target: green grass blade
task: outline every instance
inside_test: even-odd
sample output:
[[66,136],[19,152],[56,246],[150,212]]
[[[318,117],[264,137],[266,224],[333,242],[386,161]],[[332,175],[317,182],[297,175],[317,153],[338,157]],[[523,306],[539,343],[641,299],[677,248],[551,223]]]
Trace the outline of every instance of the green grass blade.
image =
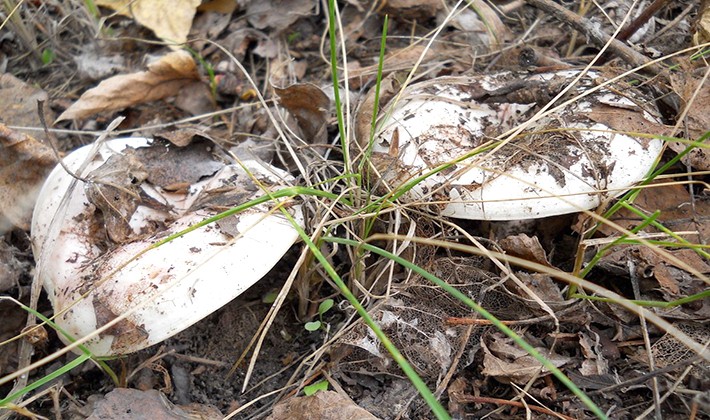
[[356,247],[360,247],[396,262],[418,274],[434,283],[471,308],[488,320],[498,329],[512,339],[517,344],[537,360],[566,386],[572,392],[600,419],[608,418],[602,410],[580,389],[560,370],[515,332],[505,325],[493,315],[479,305],[467,296],[447,283],[420,267],[403,258],[375,246],[369,244],[343,238],[327,237],[322,239],[327,242],[332,242]]
[[328,0],[328,13],[329,36],[330,42],[331,74],[333,83],[335,106],[341,143],[343,158],[345,166],[345,173],[351,173],[350,164],[349,158],[349,140],[346,135],[345,124],[342,105],[340,95],[337,64],[337,46],[335,19],[336,21],[335,10],[336,4],[335,0]]
[[30,391],[36,389],[45,384],[66,373],[90,359],[89,355],[83,353],[75,359],[53,372],[35,381],[13,394],[8,396],[0,401],[0,406],[4,406]]
[[[351,303],[366,324],[374,333],[391,355],[393,359],[400,367],[426,402],[434,414],[439,419],[450,419],[449,415],[406,359],[383,332],[343,281],[329,262],[321,252],[319,247],[314,243],[306,233],[291,217],[288,213],[284,211],[284,215],[291,220],[294,227],[298,230],[299,234],[316,258],[333,281],[339,288],[344,297]],[[354,240],[349,242],[357,244]]]

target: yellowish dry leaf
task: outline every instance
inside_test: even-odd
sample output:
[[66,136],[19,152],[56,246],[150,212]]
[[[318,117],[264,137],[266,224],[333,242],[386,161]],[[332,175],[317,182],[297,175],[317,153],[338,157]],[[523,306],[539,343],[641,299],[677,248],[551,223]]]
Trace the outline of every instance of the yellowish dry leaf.
[[95,4],[114,10],[118,13],[131,18],[140,24],[152,30],[157,37],[171,44],[179,45],[185,43],[197,8],[202,0],[97,0]]
[[697,21],[695,25],[696,32],[693,35],[693,43],[696,45],[700,45],[709,41],[710,41],[710,1],[706,0],[701,3],[700,9],[697,15]]
[[120,110],[137,104],[150,102],[174,95],[184,86],[199,79],[195,62],[188,52],[181,51],[175,51],[163,57],[158,61],[148,66],[148,70],[131,74],[114,76],[101,82],[98,86],[87,91],[59,117],[56,121],[85,118],[96,113]]

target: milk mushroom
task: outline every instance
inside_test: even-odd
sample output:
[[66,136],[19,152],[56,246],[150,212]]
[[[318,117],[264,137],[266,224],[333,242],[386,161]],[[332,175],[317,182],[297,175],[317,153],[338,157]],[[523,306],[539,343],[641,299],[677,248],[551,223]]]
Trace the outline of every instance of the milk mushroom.
[[[39,273],[56,315],[55,322],[75,339],[81,338],[120,316],[126,317],[85,343],[96,356],[128,354],[159,342],[183,330],[216,310],[243,292],[268,272],[298,238],[296,230],[271,201],[206,226],[138,255],[152,244],[233,206],[264,194],[262,186],[274,191],[291,180],[287,174],[261,161],[249,160],[243,162],[250,175],[240,165],[227,163],[227,157],[210,143],[198,143],[180,149],[169,143],[139,138],[108,140],[100,148],[94,159],[90,158],[91,145],[81,148],[66,157],[64,163],[75,172],[89,158],[89,164],[80,174],[90,182],[76,181],[61,167],[55,168],[46,181],[33,214],[32,243]],[[299,206],[291,206],[289,210],[300,224],[302,217]]]
[[[654,166],[663,146],[662,140],[629,136],[619,131],[651,132],[661,125],[651,102],[631,87],[614,84],[611,89],[600,89],[535,122],[519,136],[491,154],[483,151],[425,179],[410,191],[403,199],[439,202],[442,215],[473,220],[514,220],[538,218],[575,212],[596,207],[605,200],[619,195],[643,178]],[[412,85],[405,90],[398,101],[391,101],[383,110],[373,149],[373,163],[392,189],[443,164],[459,159],[479,146],[525,121],[579,75],[579,71],[570,71],[525,75],[507,72],[473,77],[442,77]],[[605,80],[598,72],[588,72],[559,103],[591,89]]]

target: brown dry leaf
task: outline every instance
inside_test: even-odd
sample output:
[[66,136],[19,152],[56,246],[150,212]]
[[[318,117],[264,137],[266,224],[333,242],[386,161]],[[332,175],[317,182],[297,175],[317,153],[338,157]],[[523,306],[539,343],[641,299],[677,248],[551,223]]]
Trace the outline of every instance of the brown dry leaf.
[[180,147],[184,147],[192,143],[197,138],[201,137],[211,139],[207,134],[204,129],[200,129],[196,127],[184,127],[176,129],[156,132],[154,138],[159,142],[164,139],[176,146]]
[[[684,111],[687,111],[685,122],[686,137],[690,139],[698,139],[710,129],[710,84],[706,83],[700,86],[701,80],[692,76],[692,71],[684,71],[679,75],[671,75],[671,81],[674,91],[682,98]],[[697,170],[710,170],[710,150],[706,149],[710,146],[710,140],[705,140],[704,147],[697,147],[682,159],[683,163]],[[672,142],[668,145],[675,151],[679,153],[687,148],[687,144]]]
[[[565,300],[563,295],[559,287],[549,275],[542,273],[532,273],[520,272],[516,274],[521,281],[538,297],[543,301],[550,304],[564,302]],[[523,290],[518,290],[517,284],[514,283],[510,288],[514,290],[521,296],[525,296],[526,292]]]
[[315,2],[308,0],[263,0],[261,1],[252,1],[247,8],[246,14],[248,22],[254,27],[258,29],[264,29],[269,28],[274,30],[274,32],[279,32],[287,28],[297,20],[302,17],[310,15],[315,4]]
[[607,360],[603,355],[601,351],[602,343],[597,340],[593,340],[590,336],[583,332],[579,332],[579,341],[584,359],[579,369],[581,374],[584,376],[589,376],[604,375],[608,373],[609,368],[609,364]]
[[656,123],[644,118],[643,114],[635,110],[627,109],[616,106],[612,106],[603,104],[597,104],[586,115],[594,121],[606,125],[614,130],[625,132],[644,133],[648,133],[664,135],[670,134],[671,129],[664,125]]
[[206,405],[199,404],[181,405],[174,405],[159,391],[152,389],[145,391],[126,388],[116,388],[95,402],[94,410],[86,420],[112,419],[116,420],[121,419],[134,418],[175,420],[189,418],[197,418],[207,420],[222,419],[223,415],[216,408]]
[[186,42],[197,8],[202,0],[97,0],[96,5],[110,8],[118,13],[131,18],[140,24],[152,30],[157,37],[176,47]]
[[[652,272],[659,284],[665,296],[669,300],[701,292],[704,288],[704,283],[698,280],[694,280],[690,274],[684,271],[674,263],[667,260],[649,248],[645,247],[639,247],[637,251],[642,262],[640,268],[647,272]],[[692,268],[697,271],[704,274],[710,272],[710,266],[698,255],[693,251],[689,249],[670,250],[667,252],[672,255]]]
[[211,113],[217,109],[216,104],[211,91],[208,85],[200,81],[194,81],[187,84],[181,88],[175,99],[174,104],[178,108],[195,116]]
[[500,240],[499,244],[506,253],[518,257],[550,267],[551,265],[547,259],[546,253],[536,236],[531,237],[523,233],[517,235],[509,236]]
[[[520,384],[526,383],[534,377],[548,372],[543,368],[541,363],[513,343],[512,340],[499,334],[493,334],[490,338],[488,345],[482,338],[481,343],[484,354],[483,368],[481,373],[486,376],[491,376],[502,382],[512,382]],[[555,353],[549,354],[549,350],[542,348],[535,348],[542,354],[556,367],[560,367],[569,362],[570,358]]]
[[[684,236],[688,240],[695,243],[704,243],[710,236],[710,201],[699,196],[693,204],[689,194],[683,185],[672,184],[672,185],[653,186],[643,189],[634,201],[634,206],[651,215],[657,209],[661,211],[658,221],[668,228],[676,232],[683,231],[698,231],[701,236]],[[627,229],[630,229],[642,223],[642,219],[630,211],[620,210],[609,219]],[[599,231],[609,236],[619,235],[615,229],[602,224]],[[654,231],[650,227],[644,231]]]
[[379,12],[383,14],[389,14],[395,17],[404,19],[415,18],[427,18],[435,14],[444,4],[438,0],[389,0],[383,3],[383,6],[378,9]]
[[[629,269],[628,262],[632,260],[635,273],[642,279],[641,288],[642,293],[659,291],[663,294],[663,298],[669,301],[702,292],[705,288],[705,283],[698,279],[690,273],[678,267],[676,263],[669,260],[649,247],[636,245],[624,245],[602,257],[598,264],[598,268],[616,276],[629,277]],[[694,251],[689,249],[682,249],[670,250],[666,249],[664,253],[669,254],[692,269],[703,274],[710,272],[710,265]],[[645,280],[655,278],[656,282]]]
[[216,160],[213,154],[215,144],[210,140],[205,139],[200,131],[195,129],[182,129],[172,133],[162,133],[161,137],[168,139],[155,138],[152,147],[137,148],[134,153],[147,173],[147,181],[164,189],[172,191],[179,185],[191,185],[214,174],[225,165]]
[[153,101],[174,95],[184,86],[200,78],[194,61],[190,54],[184,51],[177,51],[166,55],[156,62],[149,65],[148,70],[130,74],[115,76],[101,82],[98,86],[87,91],[79,99],[60,115],[57,121],[85,118],[94,114],[101,112],[121,110],[134,105]]
[[203,1],[201,5],[197,9],[198,11],[205,12],[215,12],[225,14],[231,14],[236,10],[238,6],[238,2],[233,0],[210,0],[208,1]]
[[6,231],[10,225],[29,231],[33,207],[40,189],[47,175],[56,164],[56,159],[51,149],[28,135],[9,130],[4,124],[0,124],[0,233]]
[[[53,114],[47,103],[48,95],[44,91],[26,83],[12,75],[7,73],[0,75],[0,122],[10,125],[26,127],[37,127],[41,126],[37,111],[37,101],[45,101],[44,106],[44,112],[47,120],[53,120]],[[32,136],[32,132],[28,131],[25,133]]]
[[285,88],[279,88],[275,87],[274,89],[279,98],[280,104],[290,112],[296,119],[306,142],[312,144],[325,144],[327,140],[327,122],[329,111],[330,101],[327,95],[318,87],[312,84],[305,83],[291,85]]
[[376,420],[378,419],[366,410],[360,407],[347,397],[340,394],[334,391],[319,391],[313,395],[304,397],[293,397],[281,402],[275,406],[272,413],[266,420],[318,419],[325,420],[355,419],[358,420]]
[[[375,109],[376,89],[371,89],[361,101],[356,112],[355,131],[356,142],[353,143],[354,148],[357,147],[353,152],[356,157],[366,150],[370,137],[372,118]],[[382,79],[381,83],[378,107],[380,110],[395,94],[399,90],[400,86],[393,73],[392,73]]]

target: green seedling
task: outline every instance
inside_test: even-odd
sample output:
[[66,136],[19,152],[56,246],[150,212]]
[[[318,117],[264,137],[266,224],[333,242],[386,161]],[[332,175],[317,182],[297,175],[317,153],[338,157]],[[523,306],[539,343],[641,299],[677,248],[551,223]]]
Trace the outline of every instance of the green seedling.
[[327,391],[328,389],[328,383],[325,379],[315,383],[304,387],[303,391],[306,396],[310,396],[320,391]]
[[44,65],[48,65],[52,63],[54,60],[56,56],[55,52],[51,49],[50,48],[46,48],[42,50],[41,58],[42,62]]
[[334,299],[327,299],[320,303],[318,310],[319,320],[312,321],[305,323],[305,329],[312,332],[324,328],[323,315],[334,306]]
[[302,38],[302,34],[300,32],[296,31],[291,33],[287,36],[287,42],[289,45],[292,44],[298,40]]

